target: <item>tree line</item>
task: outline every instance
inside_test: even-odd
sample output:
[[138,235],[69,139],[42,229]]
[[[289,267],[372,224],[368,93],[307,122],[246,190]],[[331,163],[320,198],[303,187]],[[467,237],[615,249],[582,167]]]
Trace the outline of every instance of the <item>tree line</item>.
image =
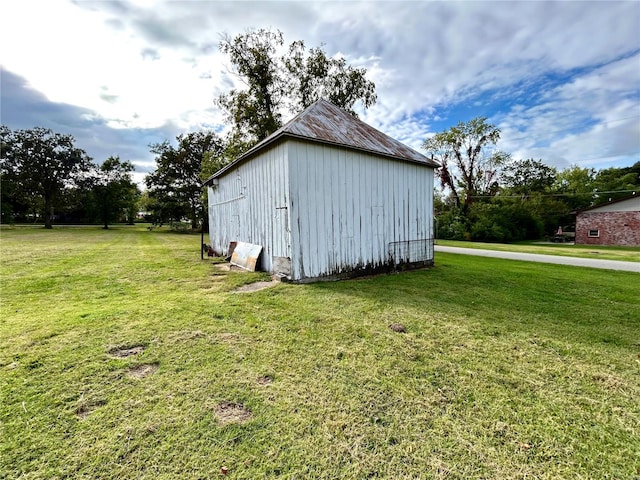
[[43,222],[46,228],[51,228],[55,220],[65,219],[80,223],[99,222],[106,228],[115,221],[126,221],[133,224],[137,200],[140,194],[130,175],[134,168],[130,162],[121,160],[116,156],[109,157],[101,164],[97,164],[81,149],[75,146],[75,139],[70,135],[56,133],[49,129],[38,127],[22,130],[12,130],[2,125],[0,129],[0,190],[2,223],[27,222]]
[[597,170],[575,165],[563,170],[544,164],[542,160],[528,159],[513,159],[511,155],[495,148],[500,136],[500,129],[488,123],[486,118],[478,117],[466,122],[462,122],[426,140],[423,145],[424,150],[442,165],[436,172],[441,188],[435,198],[437,238],[497,242],[509,242],[542,238],[553,234],[560,227],[570,231],[574,223],[574,211],[626,196],[640,190],[640,161],[629,167]]
[[[375,84],[366,78],[366,69],[349,66],[344,58],[328,57],[322,46],[308,49],[301,40],[285,46],[282,32],[261,29],[248,31],[235,37],[223,36],[219,48],[228,58],[230,71],[244,88],[233,88],[214,99],[230,128],[224,135],[210,129],[177,135],[175,147],[169,140],[148,146],[156,161],[156,169],[145,177],[146,190],[141,193],[130,177],[134,165],[115,156],[98,165],[74,144],[73,137],[41,128],[13,131],[4,126],[0,127],[0,157],[2,222],[42,220],[49,229],[55,217],[70,221],[108,223],[118,221],[133,222],[137,212],[145,212],[145,220],[160,224],[188,224],[197,229],[204,220],[206,201],[201,185],[209,176],[283,126],[283,114],[298,114],[321,97],[355,115],[355,104],[368,108],[376,102]],[[494,241],[510,241],[539,238],[573,222],[570,211],[623,195],[640,187],[640,162],[628,168],[614,168],[598,171],[576,166],[560,171],[535,159],[517,160],[496,148],[501,131],[479,116],[426,139],[422,149],[442,166],[435,171],[441,188],[435,192],[437,235],[442,238]]]

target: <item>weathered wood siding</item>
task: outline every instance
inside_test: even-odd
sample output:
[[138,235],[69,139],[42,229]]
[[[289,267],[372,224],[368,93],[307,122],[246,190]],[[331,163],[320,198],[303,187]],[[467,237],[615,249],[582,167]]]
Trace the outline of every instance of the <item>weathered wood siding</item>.
[[[230,242],[242,241],[263,246],[259,269],[273,272],[285,264],[293,281],[330,276],[393,265],[396,261],[410,262],[416,259],[403,250],[404,245],[433,240],[433,168],[413,163],[395,160],[341,147],[289,139],[276,144],[219,177],[217,185],[208,189],[210,242],[217,254],[227,255]],[[391,245],[401,243],[401,253],[393,252]],[[432,242],[429,257],[433,261]]]
[[227,255],[229,242],[242,241],[263,246],[263,250],[259,266],[261,270],[272,271],[272,257],[290,257],[288,177],[287,148],[286,143],[280,143],[262,152],[254,158],[241,164],[218,179],[219,185],[208,187],[208,209],[210,230],[209,235],[211,245],[218,255]]
[[[433,239],[433,168],[324,144],[290,140],[288,146],[290,197],[292,280],[315,278],[388,265],[394,261],[389,252],[390,245],[395,242],[414,242]],[[433,262],[432,249],[430,253]]]

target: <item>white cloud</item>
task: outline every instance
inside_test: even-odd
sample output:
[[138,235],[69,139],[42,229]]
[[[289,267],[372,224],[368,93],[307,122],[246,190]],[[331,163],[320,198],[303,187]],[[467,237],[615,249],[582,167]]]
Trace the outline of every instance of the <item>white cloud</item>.
[[[38,4],[40,15],[32,16],[32,2],[13,2],[11,14],[16,17],[2,33],[2,43],[10,42],[21,47],[3,52],[2,62],[6,68],[27,77],[34,88],[42,92],[52,101],[79,105],[97,112],[114,128],[156,128],[170,120],[187,129],[195,117],[199,123],[212,122],[220,119],[206,117],[211,111],[215,79],[211,72],[218,54],[196,59],[190,64],[184,61],[185,51],[181,48],[174,49],[149,43],[130,27],[121,25],[118,30],[106,21],[110,18],[109,13],[84,11],[67,2],[43,2]],[[24,26],[30,23],[33,17],[35,22],[29,32],[24,32]],[[202,111],[198,116],[187,112]],[[34,31],[38,32],[37,40],[33,36]]]
[[521,2],[517,3],[455,2],[444,3],[416,2],[385,2],[366,5],[349,3],[341,12],[331,11],[333,18],[322,30],[329,34],[328,47],[339,45],[341,50],[371,54],[384,59],[380,64],[378,78],[385,78],[378,85],[380,103],[395,106],[380,110],[381,116],[393,115],[397,118],[421,110],[426,106],[436,106],[465,100],[487,90],[503,88],[549,72],[564,71],[605,61],[638,45],[638,3],[598,2]]
[[[490,119],[504,130],[502,147],[524,157],[533,156],[561,166],[582,160],[638,158],[640,142],[637,136],[640,75],[640,3],[632,2],[425,2],[403,1],[369,2],[298,2],[108,1],[23,0],[3,4],[3,28],[0,32],[1,58],[2,67],[27,79],[32,87],[53,102],[80,107],[92,121],[100,121],[134,140],[140,131],[176,133],[203,127],[220,127],[224,120],[213,104],[214,97],[238,82],[226,70],[226,60],[216,49],[223,31],[233,36],[253,27],[284,30],[286,42],[303,39],[308,47],[324,44],[328,55],[344,55],[352,65],[364,66],[377,85],[378,103],[362,115],[364,120],[415,148],[439,126],[467,120],[476,112],[491,111]],[[468,106],[465,119],[457,116],[458,105]],[[559,77],[570,79],[563,83],[555,80]]]
[[503,130],[503,145],[517,156],[523,158],[541,158],[551,164],[563,168],[573,164],[597,167],[606,163],[615,163],[630,157],[638,159],[640,143],[640,109],[638,93],[632,85],[638,77],[637,67],[640,63],[640,52],[632,56],[602,66],[582,74],[577,74],[572,81],[560,85],[545,92],[539,104],[529,108],[519,105],[501,120],[500,126]]

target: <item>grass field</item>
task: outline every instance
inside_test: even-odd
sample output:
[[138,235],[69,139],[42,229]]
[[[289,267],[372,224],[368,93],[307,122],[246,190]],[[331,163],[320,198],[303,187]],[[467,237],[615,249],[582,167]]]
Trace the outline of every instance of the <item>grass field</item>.
[[[106,231],[97,228],[1,229],[0,406],[0,478],[201,479],[208,478],[385,479],[637,479],[640,475],[640,288],[639,274],[438,253],[433,269],[341,282],[278,286],[250,293],[235,293],[239,286],[267,278],[264,274],[222,271],[209,260],[200,261],[197,236],[122,227]],[[405,334],[388,328],[397,322],[405,326]]]
[[448,240],[438,239],[437,244],[439,245],[492,250],[542,254],[568,256],[586,258],[640,262],[640,247],[603,246],[589,245],[580,245],[557,243],[526,242],[511,244],[490,243]]

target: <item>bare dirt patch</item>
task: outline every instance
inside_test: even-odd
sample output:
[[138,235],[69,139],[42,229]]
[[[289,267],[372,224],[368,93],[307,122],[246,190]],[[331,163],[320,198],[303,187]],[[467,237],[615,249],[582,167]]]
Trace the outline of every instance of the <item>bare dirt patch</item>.
[[266,386],[272,383],[273,382],[273,378],[271,376],[267,375],[263,376],[262,376],[257,379],[257,384],[261,386]]
[[81,420],[86,418],[97,409],[107,403],[105,400],[98,400],[91,403],[84,403],[79,405],[76,410],[76,414]]
[[278,280],[273,280],[269,281],[263,281],[255,282],[250,284],[244,285],[233,291],[237,293],[253,292],[261,290],[272,287],[280,283]]
[[76,413],[77,415],[80,419],[84,419],[88,417],[91,414],[92,410],[85,406],[82,406],[78,408]]
[[252,416],[252,412],[241,404],[224,401],[215,406],[214,412],[219,422],[224,425],[235,423],[243,423],[249,420]]
[[597,383],[610,390],[616,390],[625,386],[624,381],[617,377],[613,375],[609,374],[596,374],[591,376],[595,383]]
[[158,364],[144,364],[135,366],[128,370],[127,375],[131,378],[142,379],[147,377],[151,375],[156,372],[159,366]]
[[145,345],[136,345],[136,346],[124,348],[120,347],[113,348],[108,352],[112,357],[119,358],[125,358],[133,356],[142,353],[145,349]]
[[407,332],[406,328],[403,324],[397,323],[396,323],[389,325],[389,327],[392,331],[399,333],[405,333]]
[[[227,262],[223,263],[214,263],[213,265],[215,269],[219,272],[229,272],[233,271],[238,272],[244,272],[248,271],[244,269],[243,268],[236,265],[232,265],[231,263]],[[212,274],[216,276],[217,273]]]

